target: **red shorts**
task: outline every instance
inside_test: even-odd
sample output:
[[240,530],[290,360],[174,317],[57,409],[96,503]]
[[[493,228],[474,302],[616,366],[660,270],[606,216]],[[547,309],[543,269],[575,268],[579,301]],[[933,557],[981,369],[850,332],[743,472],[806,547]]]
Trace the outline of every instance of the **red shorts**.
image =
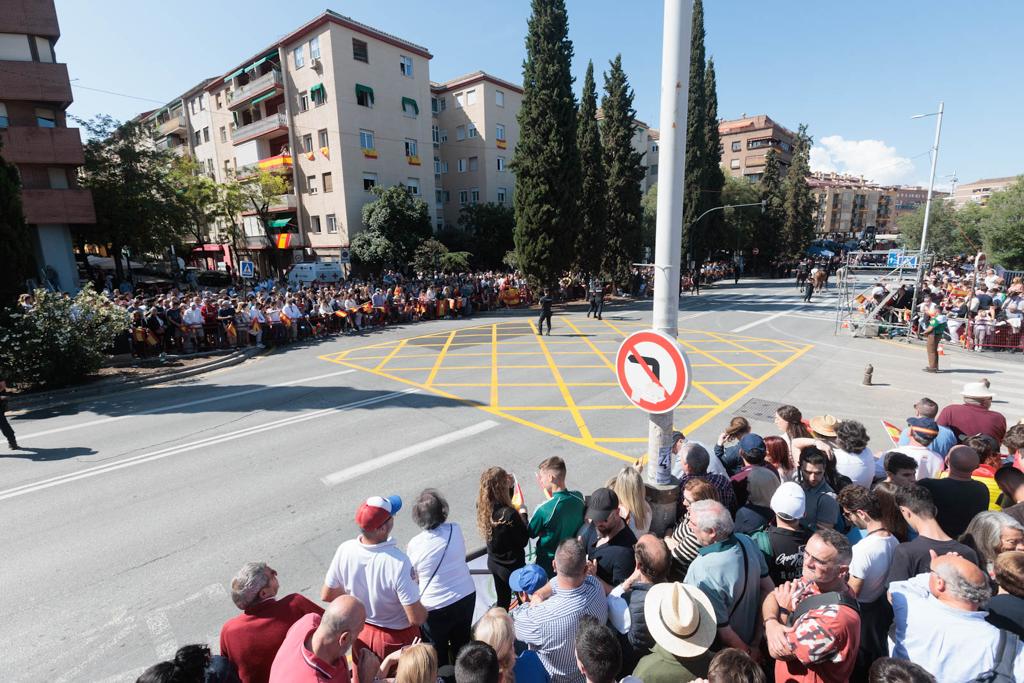
[[357,656],[360,650],[365,648],[370,650],[382,660],[389,654],[403,647],[411,644],[415,638],[420,636],[420,629],[416,624],[403,629],[390,629],[366,623],[359,635],[353,647],[353,659],[358,662]]

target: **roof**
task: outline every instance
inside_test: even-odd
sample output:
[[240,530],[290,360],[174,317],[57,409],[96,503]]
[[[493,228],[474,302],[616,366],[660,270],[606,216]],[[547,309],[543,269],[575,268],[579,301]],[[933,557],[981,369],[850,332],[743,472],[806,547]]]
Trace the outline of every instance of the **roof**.
[[731,120],[723,120],[719,122],[719,134],[731,134],[766,129],[770,129],[777,127],[795,138],[795,133],[774,121],[766,114],[763,114]]
[[207,88],[210,83],[219,80],[215,77],[210,77],[204,79],[180,95],[169,100],[164,106],[139,114],[137,118],[143,120],[164,110],[180,103],[185,99],[194,94]]
[[1003,177],[981,179],[972,182],[959,185],[957,189],[979,185],[1010,184],[1016,181],[1019,176],[1009,176]]
[[449,80],[444,82],[431,82],[431,90],[435,92],[440,92],[458,88],[480,81],[488,81],[496,85],[509,89],[523,95],[522,87],[511,82],[491,75],[481,70],[479,70]]
[[649,129],[648,132],[649,135],[652,140],[660,140],[660,131],[657,129]]

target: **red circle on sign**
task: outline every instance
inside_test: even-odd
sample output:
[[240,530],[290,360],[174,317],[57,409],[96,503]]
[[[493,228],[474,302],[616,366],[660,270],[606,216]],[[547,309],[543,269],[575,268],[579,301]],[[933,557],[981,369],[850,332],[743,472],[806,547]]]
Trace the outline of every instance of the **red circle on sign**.
[[[618,350],[616,357],[616,373],[619,384],[625,395],[633,404],[649,413],[664,413],[672,410],[681,403],[687,392],[690,379],[690,371],[688,361],[676,342],[669,336],[653,330],[645,330],[632,334],[623,341]],[[660,379],[651,369],[646,362],[643,355],[635,350],[638,344],[654,344],[660,352],[667,356],[675,371],[676,380],[670,392],[661,384]],[[626,366],[631,356],[638,365],[643,368],[652,383],[662,389],[665,395],[663,399],[656,401],[633,397],[633,391],[626,374]]]

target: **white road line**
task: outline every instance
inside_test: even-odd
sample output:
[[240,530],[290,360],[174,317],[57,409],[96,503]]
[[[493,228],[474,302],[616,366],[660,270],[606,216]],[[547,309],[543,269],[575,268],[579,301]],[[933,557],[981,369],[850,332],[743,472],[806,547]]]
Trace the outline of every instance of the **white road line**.
[[363,475],[378,471],[382,468],[419,454],[456,441],[473,436],[500,425],[493,420],[485,420],[475,425],[425,441],[361,463],[325,476],[320,479],[328,487],[335,486]]
[[[319,410],[296,417],[292,416],[262,424],[258,426],[239,430],[189,443],[134,456],[110,463],[93,467],[8,489],[0,492],[1,501],[90,477],[149,462],[229,441],[257,434],[284,426],[289,426],[312,420],[331,413],[348,411],[418,392],[418,389],[407,389],[325,409]],[[210,453],[218,452],[211,449]]]
[[304,382],[311,381],[353,373],[355,369],[348,369],[336,372],[303,378],[273,385],[264,386],[176,404],[149,409],[125,415],[104,418],[23,435],[18,435],[19,441],[26,441],[34,438],[62,432],[110,423],[132,417],[158,413],[222,400],[260,392],[270,389],[290,386]]
[[743,325],[731,330],[731,333],[739,333],[770,322],[780,317],[793,313],[802,309],[802,306],[798,306],[787,311],[777,313],[762,319],[757,320]]

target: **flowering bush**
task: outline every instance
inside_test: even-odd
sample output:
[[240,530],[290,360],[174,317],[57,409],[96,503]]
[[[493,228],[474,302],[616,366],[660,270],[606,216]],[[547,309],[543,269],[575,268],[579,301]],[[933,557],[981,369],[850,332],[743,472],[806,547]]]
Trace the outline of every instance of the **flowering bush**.
[[76,382],[99,369],[116,337],[128,330],[129,322],[127,311],[113,304],[88,284],[73,298],[58,292],[38,290],[34,293],[34,306],[26,312],[20,309],[6,311],[0,321],[0,366],[7,368],[7,379],[24,385],[58,387]]

